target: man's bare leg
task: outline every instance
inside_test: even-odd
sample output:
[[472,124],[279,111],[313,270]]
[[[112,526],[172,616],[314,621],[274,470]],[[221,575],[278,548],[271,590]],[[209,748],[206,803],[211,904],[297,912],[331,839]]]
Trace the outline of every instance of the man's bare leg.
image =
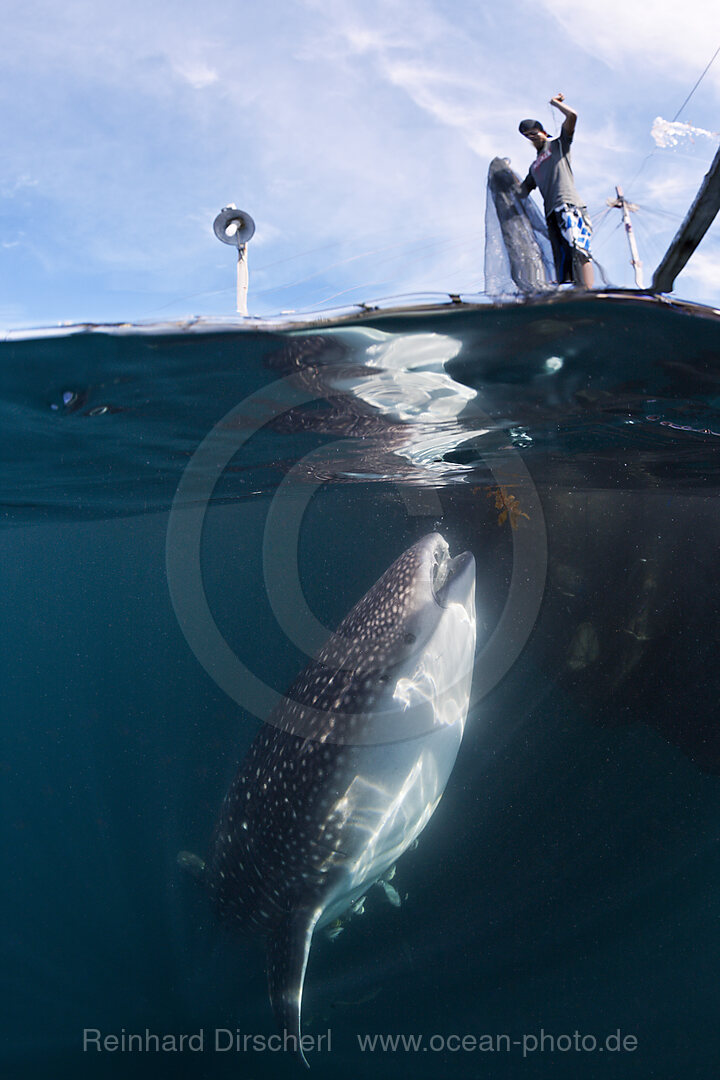
[[577,249],[573,252],[573,277],[576,284],[589,289],[593,288],[594,282],[594,271],[592,261],[583,253],[578,252]]
[[589,260],[581,262],[581,271],[583,282],[586,288],[590,289],[593,288],[594,282],[594,271],[592,262]]

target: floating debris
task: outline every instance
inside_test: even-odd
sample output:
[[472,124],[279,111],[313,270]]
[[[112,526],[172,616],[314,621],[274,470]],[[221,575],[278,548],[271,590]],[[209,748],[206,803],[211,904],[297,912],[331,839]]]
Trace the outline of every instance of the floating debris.
[[508,520],[513,531],[517,529],[521,516],[529,520],[529,515],[522,510],[518,498],[503,486],[489,488],[486,493],[488,498],[494,498],[496,510],[500,511],[497,524],[502,527]]

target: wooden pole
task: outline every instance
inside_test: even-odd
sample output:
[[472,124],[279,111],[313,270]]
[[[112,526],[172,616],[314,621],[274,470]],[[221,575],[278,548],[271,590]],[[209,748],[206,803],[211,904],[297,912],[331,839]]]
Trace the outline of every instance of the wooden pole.
[[720,147],[712,163],[684,220],[653,275],[651,289],[655,292],[672,292],[675,279],[687,263],[720,209]]
[[248,316],[248,288],[249,280],[247,258],[247,244],[240,244],[238,248],[237,271],[237,295],[236,308],[238,313],[244,316]]
[[625,198],[622,190],[620,186],[616,185],[617,198],[621,201],[623,221],[630,250],[631,256],[631,265],[633,266],[636,286],[643,289],[642,265],[636,244],[635,237],[630,216],[630,207]]
[[608,206],[620,208],[622,213],[623,222],[625,229],[631,256],[631,264],[634,271],[635,283],[638,288],[643,288],[642,263],[640,259],[630,216],[630,210],[637,210],[636,205],[626,202],[621,186],[617,184],[616,189],[616,200],[608,200]]

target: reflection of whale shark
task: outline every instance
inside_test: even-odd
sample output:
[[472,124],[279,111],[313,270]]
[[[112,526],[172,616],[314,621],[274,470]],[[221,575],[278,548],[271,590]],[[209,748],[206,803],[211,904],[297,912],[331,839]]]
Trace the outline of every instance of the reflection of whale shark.
[[203,876],[222,920],[234,926],[258,929],[268,936],[269,991],[278,1024],[299,1040],[304,977],[313,931],[335,920],[361,897],[369,885],[381,878],[424,828],[442,796],[461,741],[468,708],[475,642],[475,563],[470,552],[451,559],[446,541],[431,533],[401,555],[343,621],[316,658],[296,679],[280,707],[261,728],[225,799]]

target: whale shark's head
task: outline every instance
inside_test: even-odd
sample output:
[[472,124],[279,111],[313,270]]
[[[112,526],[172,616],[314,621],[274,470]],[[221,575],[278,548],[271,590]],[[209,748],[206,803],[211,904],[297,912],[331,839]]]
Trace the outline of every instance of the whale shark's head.
[[388,687],[392,694],[392,710],[385,730],[396,738],[416,737],[442,727],[457,725],[461,736],[468,707],[476,637],[475,586],[475,561],[470,551],[451,558],[448,545],[440,534],[434,533],[425,537],[403,554],[378,583],[389,575],[391,584],[396,567],[407,572],[409,584],[399,623],[403,640],[402,653],[389,672]]
[[400,556],[349,613],[312,662],[290,688],[283,711],[278,716],[282,726],[299,734],[350,743],[389,742],[422,734],[467,710],[475,647],[475,560],[469,551],[452,558],[446,540],[437,532],[420,539]]
[[455,621],[461,608],[468,621],[475,622],[474,607],[475,561],[470,551],[451,558],[447,541],[437,532],[423,538],[403,553],[379,580],[365,599],[380,630],[380,639],[396,637],[399,658],[406,659],[424,648],[442,624]]

